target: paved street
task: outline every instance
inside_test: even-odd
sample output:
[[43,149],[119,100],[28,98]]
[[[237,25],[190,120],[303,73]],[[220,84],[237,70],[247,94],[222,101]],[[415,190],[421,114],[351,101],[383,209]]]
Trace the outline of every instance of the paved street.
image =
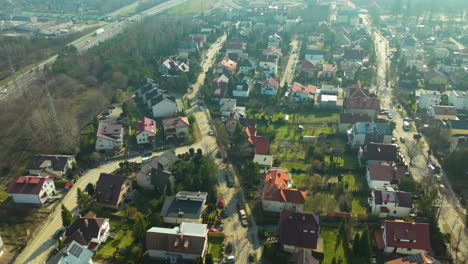
[[[238,194],[240,186],[236,183],[236,188],[226,188],[225,178],[221,172],[227,166],[219,159],[215,160],[220,167],[219,181],[220,185],[219,189],[229,209],[229,218],[225,219],[225,231],[227,235],[227,240],[234,243],[236,259],[247,259],[249,253],[254,253],[254,248],[261,253],[261,249],[258,244],[257,231],[255,226],[248,229],[240,227],[240,223],[236,207]],[[186,153],[189,148],[201,148],[206,153],[214,152],[218,148],[215,136],[207,136],[210,129],[211,118],[208,111],[197,111],[196,100],[196,95],[204,81],[206,71],[210,68],[217,53],[226,39],[226,35],[223,35],[207,52],[207,57],[202,64],[203,71],[194,85],[193,90],[187,94],[187,97],[194,102],[192,109],[188,112],[193,112],[199,125],[203,139],[195,144],[175,149],[176,154]],[[55,246],[57,241],[52,237],[54,233],[62,227],[61,212],[59,205],[51,214],[46,222],[40,228],[30,241],[27,246],[17,258],[14,263],[22,264],[29,263],[45,263],[49,253]],[[70,210],[77,210],[76,198],[77,188],[84,189],[88,183],[96,183],[100,173],[110,173],[118,168],[121,160],[105,164],[89,171],[82,176],[75,184],[63,199],[62,203]],[[140,162],[142,158],[138,157],[127,160],[133,162]],[[163,152],[158,153],[154,153],[153,156],[159,155]]]
[[296,39],[295,39],[291,41],[291,49],[288,60],[287,64],[283,73],[283,75],[280,81],[280,88],[281,90],[286,82],[289,85],[292,81],[294,77],[295,70],[299,55],[300,42]]
[[[454,259],[458,258],[459,264],[468,259],[468,235],[460,215],[457,211],[463,212],[464,211],[450,185],[446,177],[443,174],[443,185],[439,187],[439,192],[441,197],[442,207],[439,220],[439,226],[443,232],[451,234],[452,238],[450,250]],[[396,123],[396,127],[394,131],[394,137],[398,139],[403,136],[406,140],[406,144],[413,140],[413,133],[404,131],[402,127],[404,111],[399,111],[392,101],[392,93],[391,88],[386,85],[385,79],[389,64],[387,57],[389,55],[388,50],[388,41],[377,31],[372,35],[376,44],[377,66],[376,78],[377,86],[373,88],[381,100],[382,108],[386,108],[393,115],[393,119]],[[428,181],[436,183],[435,176],[428,170],[428,145],[423,136],[421,139],[421,154],[412,159],[411,170],[413,177],[417,182]],[[405,156],[409,163],[408,150],[404,144],[400,142],[400,150]],[[430,158],[433,164],[440,165],[434,157]],[[458,254],[454,249],[458,243]]]

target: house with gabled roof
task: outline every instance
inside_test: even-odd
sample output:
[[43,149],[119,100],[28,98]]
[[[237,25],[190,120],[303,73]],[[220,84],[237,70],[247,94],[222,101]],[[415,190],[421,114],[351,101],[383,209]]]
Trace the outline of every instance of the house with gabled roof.
[[440,262],[433,257],[427,254],[423,253],[416,253],[418,254],[413,254],[405,256],[401,258],[396,259],[385,262],[384,264],[441,264],[441,262]]
[[271,77],[275,77],[277,74],[279,57],[276,55],[261,55],[259,59],[259,64],[261,71],[262,71],[265,78]]
[[409,177],[409,174],[405,166],[397,165],[394,163],[389,163],[381,162],[374,165],[368,165],[366,171],[366,178],[369,188],[374,189],[383,189],[387,187],[398,186],[399,182],[403,179]]
[[70,244],[73,240],[77,242],[90,250],[96,250],[100,245],[102,243],[106,242],[110,231],[109,218],[98,218],[94,212],[90,211],[87,214],[74,220],[72,224],[68,227],[65,233],[66,239],[65,237],[64,244],[66,245]]
[[101,122],[99,122],[97,133],[97,137],[95,147],[97,151],[106,151],[120,149],[123,145],[123,128],[122,124],[112,124]]
[[216,66],[216,72],[219,74],[224,74],[233,75],[236,71],[237,67],[237,63],[229,59],[223,59],[223,60],[219,62]]
[[12,198],[15,203],[22,204],[31,204],[41,206],[55,193],[55,186],[52,178],[40,176],[18,176],[13,178],[13,181],[9,184],[7,192]]
[[319,71],[320,71],[322,67],[321,64],[317,63],[314,64],[312,61],[307,60],[303,60],[299,62],[297,66],[297,69],[300,75],[307,78],[314,78]]
[[188,138],[189,136],[189,129],[190,125],[189,121],[187,117],[175,117],[171,118],[167,118],[162,121],[165,136],[167,140],[174,139],[180,140],[184,140]]
[[265,136],[257,136],[257,131],[255,127],[253,126],[249,126],[244,128],[244,130],[246,133],[248,137],[248,142],[252,147],[253,153],[256,154],[268,155],[269,151],[269,138]]
[[426,253],[431,250],[430,232],[428,223],[408,222],[401,220],[386,220],[381,230],[376,230],[375,236],[378,248],[383,249],[384,253],[394,253],[407,255],[409,254]]
[[292,181],[289,174],[286,169],[280,168],[271,168],[268,172],[265,177],[263,191],[262,202],[262,206],[264,211],[275,212],[280,212],[284,210],[289,210],[295,208],[302,209],[303,211],[306,197],[306,193],[297,189],[291,188]]
[[255,72],[256,64],[253,60],[249,59],[245,59],[241,61],[238,66],[239,66],[239,74],[246,74],[244,75],[254,74]]
[[366,114],[370,117],[373,122],[375,118],[380,110],[380,101],[378,98],[372,97],[350,97],[344,100],[344,108],[346,113]]
[[320,235],[320,221],[319,214],[305,213],[301,210],[297,208],[282,211],[278,227],[278,243],[282,244],[284,251],[295,254],[301,251],[309,251],[316,250]]
[[139,171],[136,176],[137,184],[144,189],[155,190],[159,192],[165,194],[167,184],[170,180],[173,184],[175,179],[171,172],[173,166],[178,159],[178,158],[173,152],[167,151],[162,154],[156,157],[152,158],[148,161],[144,163]]
[[371,142],[366,145],[359,148],[358,155],[358,161],[360,165],[376,165],[382,162],[390,163],[397,162],[397,158],[398,152],[396,144],[391,144],[375,143]]
[[155,118],[160,118],[164,117],[169,116],[175,113],[179,110],[175,97],[167,95],[168,94],[159,94],[147,102],[148,106],[152,111],[154,119]]
[[315,259],[312,255],[311,251],[307,250],[299,250],[299,251],[291,255],[288,259],[288,260],[287,264],[319,264],[319,260]]
[[245,43],[241,41],[228,41],[230,42],[226,42],[225,45],[226,53],[231,54],[240,54],[244,52],[247,46],[246,43]]
[[182,61],[178,61],[177,58],[174,58],[168,57],[163,60],[158,69],[158,72],[163,76],[176,75],[180,73],[185,73],[190,71],[190,68],[188,64]]
[[346,48],[344,52],[343,58],[344,60],[353,61],[357,61],[362,62],[364,58],[364,53],[362,49],[352,48]]
[[76,158],[72,155],[56,155],[38,154],[30,157],[29,162],[26,168],[28,169],[31,175],[45,175],[43,174],[54,176],[62,176],[66,174],[72,168]]
[[184,261],[194,261],[198,258],[204,258],[205,255],[208,249],[208,229],[206,224],[181,222],[179,226],[172,228],[153,227],[146,231],[146,247],[150,258],[160,259],[165,261],[168,260],[172,263],[180,263]]
[[150,143],[155,140],[156,132],[156,121],[152,119],[145,117],[143,119],[136,122],[135,125],[135,137],[136,135],[137,144],[145,144]]
[[57,254],[47,261],[47,264],[93,264],[92,257],[94,254],[93,252],[77,242],[73,240],[68,246],[61,249]]
[[421,109],[426,109],[431,106],[440,104],[441,100],[441,94],[439,91],[431,90],[424,90],[422,89],[418,91],[417,90],[416,94],[419,94],[418,104],[418,108]]
[[457,110],[468,110],[468,92],[464,91],[461,91],[453,90],[449,92],[448,97],[448,102],[449,104],[454,106]]
[[225,96],[228,89],[229,78],[224,74],[222,74],[216,78],[215,77],[211,83],[211,89],[214,97],[219,98],[223,97]]
[[456,120],[458,119],[457,114],[457,109],[453,106],[434,105],[427,108],[427,115],[435,120]]
[[378,143],[383,143],[388,144],[392,143],[394,125],[390,123],[359,122],[356,122],[347,132],[348,139],[348,143],[351,147],[355,149],[360,147],[366,145],[371,142]]
[[296,82],[295,81],[291,87],[290,100],[294,102],[310,101],[315,99],[315,94],[317,90],[317,87],[313,85],[309,85],[305,86],[300,83]]
[[323,79],[331,79],[335,77],[336,77],[337,69],[337,65],[335,64],[323,64],[322,67],[322,69],[318,72],[317,77]]
[[371,122],[369,115],[365,114],[348,113],[344,112],[339,114],[341,115],[340,116],[337,129],[338,133],[345,133],[357,122]]
[[131,198],[134,192],[131,181],[127,178],[120,176],[105,173],[101,173],[95,187],[95,196],[97,204],[101,206],[114,209],[118,209],[126,200]]
[[413,212],[413,207],[412,194],[408,192],[399,191],[395,191],[392,187],[388,186],[383,189],[376,189],[372,190],[371,194],[371,198],[369,198],[369,204],[371,208],[371,213],[380,217],[393,217],[404,218],[409,216]]
[[319,64],[323,63],[325,54],[325,51],[321,49],[309,49],[305,51],[304,60],[313,62],[314,63],[319,63]]
[[438,70],[432,69],[425,73],[424,74],[424,79],[425,85],[427,89],[441,90],[445,90],[447,88],[448,84],[448,77],[442,72]]
[[268,95],[276,95],[279,89],[279,85],[278,81],[273,78],[274,77],[269,77],[267,80],[262,83],[261,88],[261,94]]
[[271,48],[268,48],[262,51],[262,55],[267,56],[273,56],[282,57],[283,55],[280,49],[276,48],[269,47]]
[[279,44],[280,44],[282,38],[281,37],[278,33],[274,33],[274,34],[269,36],[268,39],[268,48],[279,48]]
[[233,89],[232,92],[233,97],[248,97],[250,93],[253,88],[254,82],[252,78],[248,76],[244,76],[236,85]]

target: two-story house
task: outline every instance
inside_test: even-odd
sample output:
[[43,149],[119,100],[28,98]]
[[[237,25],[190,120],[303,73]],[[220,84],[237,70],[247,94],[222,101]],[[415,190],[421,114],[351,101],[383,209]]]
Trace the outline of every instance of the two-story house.
[[245,43],[241,41],[228,41],[230,42],[226,42],[225,45],[226,53],[231,54],[239,54],[244,53],[245,50],[247,46],[246,43]]
[[306,197],[306,193],[302,191],[292,188],[291,187],[292,182],[289,174],[286,169],[280,168],[271,168],[265,176],[262,200],[262,206],[264,211],[275,212],[280,212],[284,210],[289,210],[295,208],[302,210],[304,209],[304,206]]
[[337,23],[349,25],[353,26],[357,24],[359,12],[354,3],[348,0],[340,2],[337,6],[336,19]]
[[231,76],[234,74],[235,74],[237,67],[237,63],[229,59],[224,59],[218,63],[216,67],[216,72],[219,74],[227,74]]
[[233,88],[232,93],[233,97],[248,97],[250,93],[253,88],[254,82],[252,78],[248,76],[244,76],[240,82],[236,84],[237,85]]
[[392,140],[393,136],[393,126],[391,123],[357,122],[347,131],[348,139],[348,143],[351,147],[355,149],[368,144],[369,142],[390,144]]
[[391,144],[375,143],[371,142],[371,143],[359,148],[358,155],[358,161],[361,166],[366,165],[376,165],[381,162],[392,163],[397,161],[397,156],[398,152],[396,144]]
[[26,168],[29,170],[30,175],[44,175],[44,174],[52,176],[62,176],[66,174],[73,167],[73,163],[75,163],[75,157],[72,155],[54,155],[41,154],[37,155],[31,156],[28,164]]
[[229,81],[229,78],[224,74],[222,74],[216,78],[215,77],[211,83],[211,88],[214,98],[218,98],[218,99],[226,95],[227,90]]
[[315,78],[318,72],[321,70],[322,66],[322,65],[318,63],[314,63],[311,61],[307,60],[303,60],[299,62],[297,66],[297,70],[302,77],[307,78]]
[[291,87],[290,98],[291,101],[296,102],[311,101],[315,99],[315,95],[317,88],[317,87],[313,85],[309,85],[305,86],[300,83],[296,82],[295,81]]
[[109,218],[97,218],[95,213],[90,210],[87,214],[82,217],[77,218],[66,230],[64,244],[67,245],[73,241],[77,242],[90,250],[95,250],[103,243],[107,241],[110,231]]
[[380,217],[394,217],[403,218],[407,217],[411,214],[413,209],[412,194],[408,192],[396,191],[388,186],[383,189],[373,189],[371,193],[372,197],[368,200],[370,205],[372,214],[376,215]]
[[454,106],[457,110],[468,110],[468,92],[462,91],[457,91],[453,90],[449,92],[448,97],[448,102],[449,104]]
[[386,253],[394,253],[407,255],[409,254],[426,253],[431,250],[430,232],[428,223],[409,222],[405,222],[401,220],[386,220],[381,230],[376,231],[376,238],[378,247]]
[[158,72],[163,76],[176,75],[180,73],[185,73],[190,71],[189,65],[184,62],[180,61],[178,61],[175,59],[170,57],[166,57],[168,58],[164,59],[160,66],[159,65]]
[[387,187],[398,186],[399,182],[403,179],[409,177],[409,174],[405,166],[400,166],[393,163],[388,163],[382,162],[375,165],[368,165],[366,171],[366,180],[370,189],[383,189]]
[[120,208],[124,204],[125,200],[130,199],[134,193],[131,181],[127,178],[115,175],[105,173],[101,173],[98,180],[96,184],[95,198],[98,205],[109,208],[116,209]]
[[239,66],[239,74],[250,75],[254,74],[255,72],[256,64],[253,60],[249,59],[245,59],[241,61],[238,66]]
[[439,105],[441,101],[441,94],[439,91],[427,90],[419,90],[418,93],[419,93],[418,108],[421,109],[426,109],[431,106],[435,105]]
[[333,78],[336,77],[337,69],[337,65],[335,64],[323,64],[322,68],[323,69],[318,72],[317,77],[322,79],[326,79],[328,80]]
[[165,136],[167,140],[175,139],[180,140],[184,140],[188,138],[189,136],[189,129],[190,125],[189,121],[187,117],[176,117],[172,118],[168,118],[163,120],[162,123],[164,131]]
[[153,97],[149,100],[147,102],[148,107],[151,109],[154,118],[160,118],[172,115],[178,111],[179,110],[175,97],[167,95],[168,94],[158,94],[157,96]]
[[427,254],[423,253],[419,253],[415,254],[407,255],[406,256],[396,259],[391,260],[384,263],[385,264],[438,264],[439,262],[433,257]]
[[143,119],[136,122],[135,125],[135,137],[136,135],[137,144],[145,144],[153,142],[155,140],[156,132],[156,121],[146,117],[143,118]]
[[366,123],[371,121],[369,116],[366,114],[345,113],[344,113],[340,113],[340,117],[337,129],[338,133],[345,134],[354,124],[358,122],[362,122]]
[[178,158],[175,154],[169,151],[167,151],[162,154],[158,156],[151,159],[142,165],[142,166],[136,177],[137,183],[139,186],[145,189],[154,190],[158,191],[160,193],[165,193],[167,184],[170,180],[173,185],[175,178],[170,172]]
[[253,126],[248,126],[244,128],[244,130],[248,136],[247,140],[250,145],[252,148],[252,152],[255,154],[268,155],[269,151],[269,138],[265,136],[259,136],[258,137],[256,128]]
[[309,49],[305,51],[304,60],[307,61],[312,61],[310,62],[315,63],[322,64],[324,61],[325,52],[324,50],[314,49]]
[[146,231],[146,247],[150,258],[159,259],[164,261],[169,260],[170,263],[178,263],[190,261],[192,262],[199,258],[204,258],[208,248],[208,229],[206,224],[192,223],[183,222],[178,226],[171,228],[153,227]]
[[378,98],[370,97],[352,97],[345,99],[344,105],[345,111],[345,112],[350,113],[363,114],[367,114],[371,119],[373,122],[380,109],[380,101]]
[[285,251],[293,254],[302,251],[309,251],[316,250],[320,234],[320,219],[318,214],[305,213],[295,207],[294,209],[282,211],[278,227],[278,243],[282,244],[283,248]]
[[261,94],[268,95],[276,95],[279,89],[279,83],[273,77],[269,77],[267,80],[262,83],[261,88]]
[[458,119],[457,114],[457,109],[453,106],[434,105],[427,108],[427,115],[432,118],[436,120],[456,120]]
[[245,114],[246,108],[245,107],[237,106],[237,101],[236,99],[226,98],[221,98],[219,102],[221,116],[226,117],[232,117],[236,119],[246,116],[246,112]]
[[97,151],[110,151],[120,149],[123,145],[123,128],[121,124],[110,124],[102,122],[99,122],[97,133],[97,137],[95,147]]
[[261,55],[259,59],[259,65],[264,77],[266,78],[271,77],[275,77],[277,74],[279,57],[276,55]]
[[7,192],[12,198],[15,203],[24,204],[32,204],[38,206],[42,206],[50,197],[54,195],[55,191],[55,186],[52,178],[47,177],[35,176],[16,176],[10,184],[8,188]]

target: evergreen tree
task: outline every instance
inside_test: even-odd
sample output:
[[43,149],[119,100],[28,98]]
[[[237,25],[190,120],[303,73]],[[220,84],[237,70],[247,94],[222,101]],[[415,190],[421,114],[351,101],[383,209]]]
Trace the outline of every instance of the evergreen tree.
[[85,212],[89,211],[92,205],[92,200],[91,196],[85,193],[79,188],[77,190],[77,204],[80,211],[81,212]]
[[136,217],[133,227],[133,230],[136,238],[141,241],[144,241],[145,235],[147,230],[148,224],[144,217],[141,215],[140,215]]
[[357,256],[359,255],[360,237],[359,233],[356,233],[354,238],[352,247],[353,253],[356,257]]
[[213,256],[211,254],[207,254],[205,258],[205,264],[214,264]]
[[363,263],[370,263],[370,259],[371,257],[372,251],[369,234],[367,227],[363,232],[361,236],[359,244],[360,254],[363,260],[362,264]]
[[86,187],[85,189],[86,193],[90,196],[94,196],[95,192],[95,186],[91,183],[89,183]]
[[62,212],[61,210],[62,222],[64,227],[68,227],[73,221],[73,216],[71,212],[62,204],[62,208],[61,206]]

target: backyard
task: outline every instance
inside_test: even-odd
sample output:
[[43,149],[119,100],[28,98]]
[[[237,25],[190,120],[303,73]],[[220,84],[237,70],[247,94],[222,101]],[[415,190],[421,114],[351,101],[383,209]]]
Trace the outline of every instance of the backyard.
[[216,237],[209,234],[208,242],[209,244],[209,255],[210,253],[215,261],[216,261],[221,259],[223,254],[224,244],[224,238],[220,236],[221,237]]
[[337,229],[322,228],[320,233],[323,240],[324,246],[324,259],[320,262],[323,264],[329,264],[336,263],[347,264],[348,262],[347,258],[346,258],[344,249],[343,244],[341,239],[338,239],[339,234]]

